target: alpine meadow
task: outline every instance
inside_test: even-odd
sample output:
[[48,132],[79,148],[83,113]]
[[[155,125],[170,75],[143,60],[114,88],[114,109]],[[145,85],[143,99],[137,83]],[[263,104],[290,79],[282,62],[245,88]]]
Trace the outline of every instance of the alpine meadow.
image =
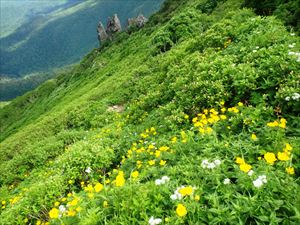
[[115,33],[93,50],[78,64],[43,83],[35,89],[0,106],[0,225],[20,224],[35,225],[158,225],[201,224],[252,225],[300,225],[300,46],[299,29],[300,1],[242,0],[164,0],[160,10],[148,18],[147,22],[139,27],[134,23],[124,31]]

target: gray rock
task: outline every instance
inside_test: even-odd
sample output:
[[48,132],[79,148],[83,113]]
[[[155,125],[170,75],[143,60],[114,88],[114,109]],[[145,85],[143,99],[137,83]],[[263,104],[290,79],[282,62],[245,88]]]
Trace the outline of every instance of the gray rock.
[[148,19],[141,14],[142,15],[137,16],[139,17],[133,18],[129,18],[127,21],[127,28],[133,27],[142,28],[148,20]]
[[108,38],[108,34],[107,34],[105,29],[102,23],[100,21],[97,28],[98,38],[98,40],[102,43],[106,41]]
[[107,25],[106,32],[111,39],[113,35],[118,32],[121,32],[122,30],[121,24],[119,19],[117,15],[118,14],[114,14],[114,16],[113,17],[108,19]]

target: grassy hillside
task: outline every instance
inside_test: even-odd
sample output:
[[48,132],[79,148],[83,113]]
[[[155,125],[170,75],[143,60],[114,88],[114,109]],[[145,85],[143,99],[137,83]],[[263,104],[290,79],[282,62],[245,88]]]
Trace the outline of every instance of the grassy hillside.
[[46,82],[35,90],[15,99],[0,109],[1,146],[0,151],[0,200],[2,205],[0,213],[0,224],[298,224],[300,217],[299,209],[300,129],[299,111],[300,107],[299,75],[300,69],[299,58],[300,38],[287,30],[282,22],[273,17],[258,17],[251,9],[242,8],[243,0],[216,1],[206,0],[167,0],[157,14],[152,16],[146,27],[132,34],[120,33],[115,40],[88,54],[73,70]]

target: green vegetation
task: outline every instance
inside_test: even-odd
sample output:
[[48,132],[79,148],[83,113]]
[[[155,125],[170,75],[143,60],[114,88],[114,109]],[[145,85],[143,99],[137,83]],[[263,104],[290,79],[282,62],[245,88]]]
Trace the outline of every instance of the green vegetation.
[[274,17],[259,17],[251,9],[242,8],[243,0],[218,1],[214,5],[205,0],[172,1],[167,0],[159,12],[151,17],[149,23],[142,29],[131,34],[121,33],[111,42],[90,53],[71,71],[44,83],[35,90],[15,99],[0,110],[1,145],[0,152],[0,199],[2,206],[0,213],[0,224],[179,224],[298,224],[300,217],[299,211],[300,129],[299,57],[300,41],[299,37],[288,31],[281,21]]

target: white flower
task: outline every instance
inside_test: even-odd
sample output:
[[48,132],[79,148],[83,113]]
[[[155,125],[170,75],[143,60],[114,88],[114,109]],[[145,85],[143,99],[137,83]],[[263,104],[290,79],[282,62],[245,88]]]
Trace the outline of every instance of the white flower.
[[87,173],[91,173],[92,171],[93,170],[89,167],[87,168],[86,168],[85,172]]
[[300,98],[300,94],[298,93],[294,93],[292,97],[293,100],[298,100]]
[[295,45],[291,44],[287,46],[290,48],[293,48],[294,46]]
[[259,46],[256,46],[256,49],[259,49]]
[[284,99],[287,101],[291,100],[290,99],[290,97],[288,96]]
[[156,218],[156,220],[153,216],[148,220],[150,221],[148,221],[150,225],[157,225],[161,223],[163,221],[159,218]]
[[295,52],[290,51],[289,53],[288,51],[288,55],[295,55]]
[[212,169],[216,167],[217,166],[213,163],[208,163],[207,167],[208,169]]
[[253,185],[258,188],[262,186],[263,184],[262,180],[258,178],[259,179],[257,179],[253,181]]
[[66,207],[64,205],[60,205],[59,208],[60,213],[62,214],[62,213],[66,212]]
[[168,176],[164,176],[160,179],[156,179],[155,182],[156,185],[161,185],[166,183],[171,180],[170,179]]
[[179,192],[179,190],[185,187],[186,186],[180,186],[182,187],[178,187],[174,192],[173,195],[172,195],[169,197],[173,200],[179,200],[183,198],[183,197]]
[[251,51],[254,53],[258,51],[256,50]]
[[221,162],[218,158],[217,160],[214,160],[214,164],[217,166],[218,166],[222,163]]
[[252,176],[254,172],[253,170],[250,170],[248,173],[249,176]]
[[174,194],[169,197],[173,200],[177,200],[177,195]]
[[267,180],[266,175],[262,175],[257,178],[260,179],[263,183],[267,183]]
[[164,176],[161,178],[161,182],[162,181],[165,183],[171,180],[170,179],[168,176]]
[[201,167],[203,168],[207,168],[207,167],[209,163],[207,159],[203,160],[202,159]]
[[156,179],[155,182],[156,185],[160,185],[164,183],[163,182],[161,179]]
[[226,185],[231,183],[230,179],[229,178],[225,178],[227,179],[224,179],[223,183]]
[[292,33],[289,35],[294,36],[295,36],[295,33]]

